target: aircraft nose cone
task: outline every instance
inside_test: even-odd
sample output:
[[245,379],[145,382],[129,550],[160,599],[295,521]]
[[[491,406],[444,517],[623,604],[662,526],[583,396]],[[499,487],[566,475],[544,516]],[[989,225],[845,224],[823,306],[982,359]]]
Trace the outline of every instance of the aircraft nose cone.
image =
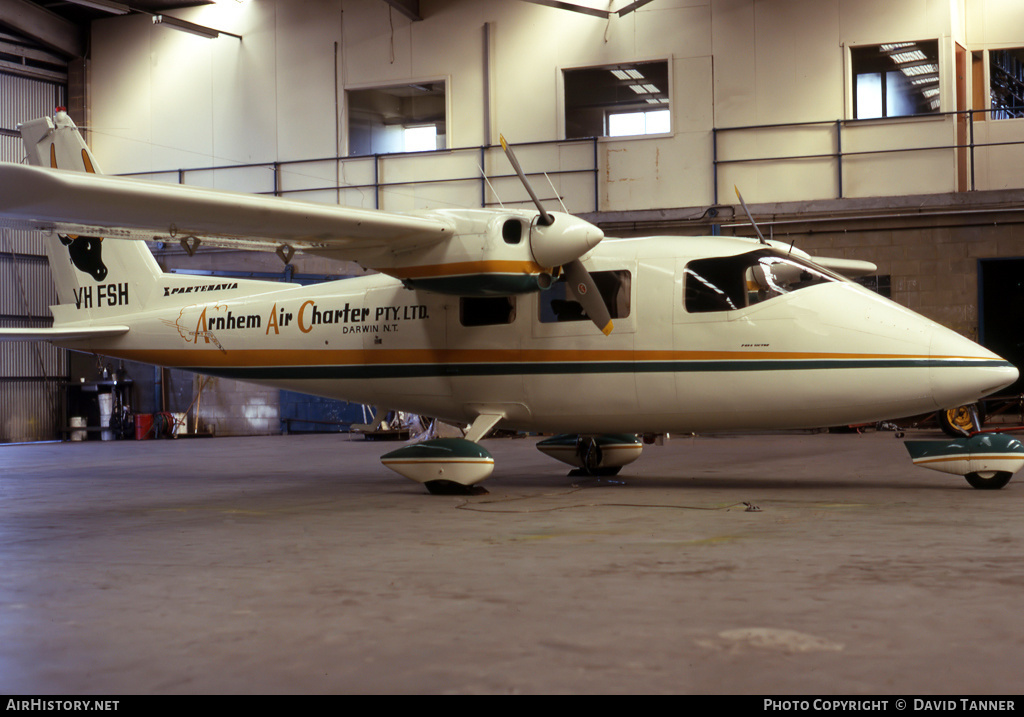
[[948,329],[937,329],[932,335],[930,346],[931,361],[929,370],[933,397],[936,402],[936,408],[943,409],[972,403],[983,397],[994,393],[1014,383],[1020,375],[1017,368],[991,351]]

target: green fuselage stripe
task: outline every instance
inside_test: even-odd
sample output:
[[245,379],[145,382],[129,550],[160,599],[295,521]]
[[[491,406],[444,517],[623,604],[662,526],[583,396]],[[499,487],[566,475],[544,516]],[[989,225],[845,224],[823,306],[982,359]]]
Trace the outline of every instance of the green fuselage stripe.
[[981,360],[903,359],[806,359],[800,360],[679,361],[603,362],[599,361],[552,363],[545,362],[531,363],[463,363],[385,364],[231,367],[186,366],[181,368],[205,374],[243,380],[321,380],[326,379],[349,380],[387,378],[408,378],[476,376],[615,374],[630,373],[691,373],[819,370],[835,369],[946,368],[972,368],[977,367],[1004,368],[1013,366],[1009,362]]

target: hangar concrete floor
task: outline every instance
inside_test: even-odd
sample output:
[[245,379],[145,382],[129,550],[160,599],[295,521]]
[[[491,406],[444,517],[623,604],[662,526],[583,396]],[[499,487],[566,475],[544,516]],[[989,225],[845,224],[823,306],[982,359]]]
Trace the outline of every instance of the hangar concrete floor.
[[1024,482],[993,492],[972,490],[963,479],[913,467],[891,432],[860,435],[798,434],[684,438],[648,450],[616,480],[571,482],[560,466],[533,449],[534,439],[487,440],[499,466],[480,497],[434,496],[381,467],[376,458],[392,446],[335,435],[3,446],[0,456],[0,694],[262,693],[474,693],[1019,694],[1024,691],[1022,589],[1024,585]]

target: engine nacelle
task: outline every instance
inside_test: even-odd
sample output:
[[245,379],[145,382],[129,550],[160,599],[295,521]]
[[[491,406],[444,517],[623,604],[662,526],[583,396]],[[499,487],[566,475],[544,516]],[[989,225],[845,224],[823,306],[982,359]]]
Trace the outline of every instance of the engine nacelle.
[[622,467],[636,460],[641,454],[643,447],[642,441],[634,434],[588,435],[562,434],[538,442],[537,447],[541,452],[573,467],[585,475],[616,475]]
[[454,234],[446,241],[394,254],[380,246],[362,252],[359,261],[364,265],[402,280],[408,287],[457,296],[506,296],[537,292],[550,287],[562,266],[586,254],[603,239],[603,232],[592,224],[567,214],[552,213],[555,222],[546,226],[538,225],[538,213],[510,211],[496,217],[492,211],[467,210],[436,211],[423,214],[450,221]]

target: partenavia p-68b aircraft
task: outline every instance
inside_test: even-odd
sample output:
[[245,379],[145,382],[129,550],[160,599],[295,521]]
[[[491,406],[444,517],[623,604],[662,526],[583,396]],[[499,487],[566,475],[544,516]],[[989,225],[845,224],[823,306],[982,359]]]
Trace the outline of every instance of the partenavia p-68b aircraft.
[[[842,277],[875,270],[869,263],[821,258],[764,239],[659,237],[605,241],[601,229],[572,215],[545,211],[509,148],[505,151],[537,206],[535,210],[427,210],[403,215],[98,175],[96,161],[65,112],[21,125],[30,165],[0,164],[0,226],[44,231],[59,298],[53,328],[0,330],[3,339],[46,339],[70,349],[185,369],[468,424],[465,438],[428,440],[384,455],[384,464],[438,492],[469,488],[492,473],[493,457],[477,443],[494,427],[563,434],[537,444],[543,451],[589,473],[613,472],[639,455],[641,434],[820,427],[879,421],[968,404],[1017,380],[1017,369],[985,348]],[[275,251],[287,262],[295,250],[359,263],[380,273],[311,286],[164,274],[142,240],[179,241],[191,252],[200,244]]]

